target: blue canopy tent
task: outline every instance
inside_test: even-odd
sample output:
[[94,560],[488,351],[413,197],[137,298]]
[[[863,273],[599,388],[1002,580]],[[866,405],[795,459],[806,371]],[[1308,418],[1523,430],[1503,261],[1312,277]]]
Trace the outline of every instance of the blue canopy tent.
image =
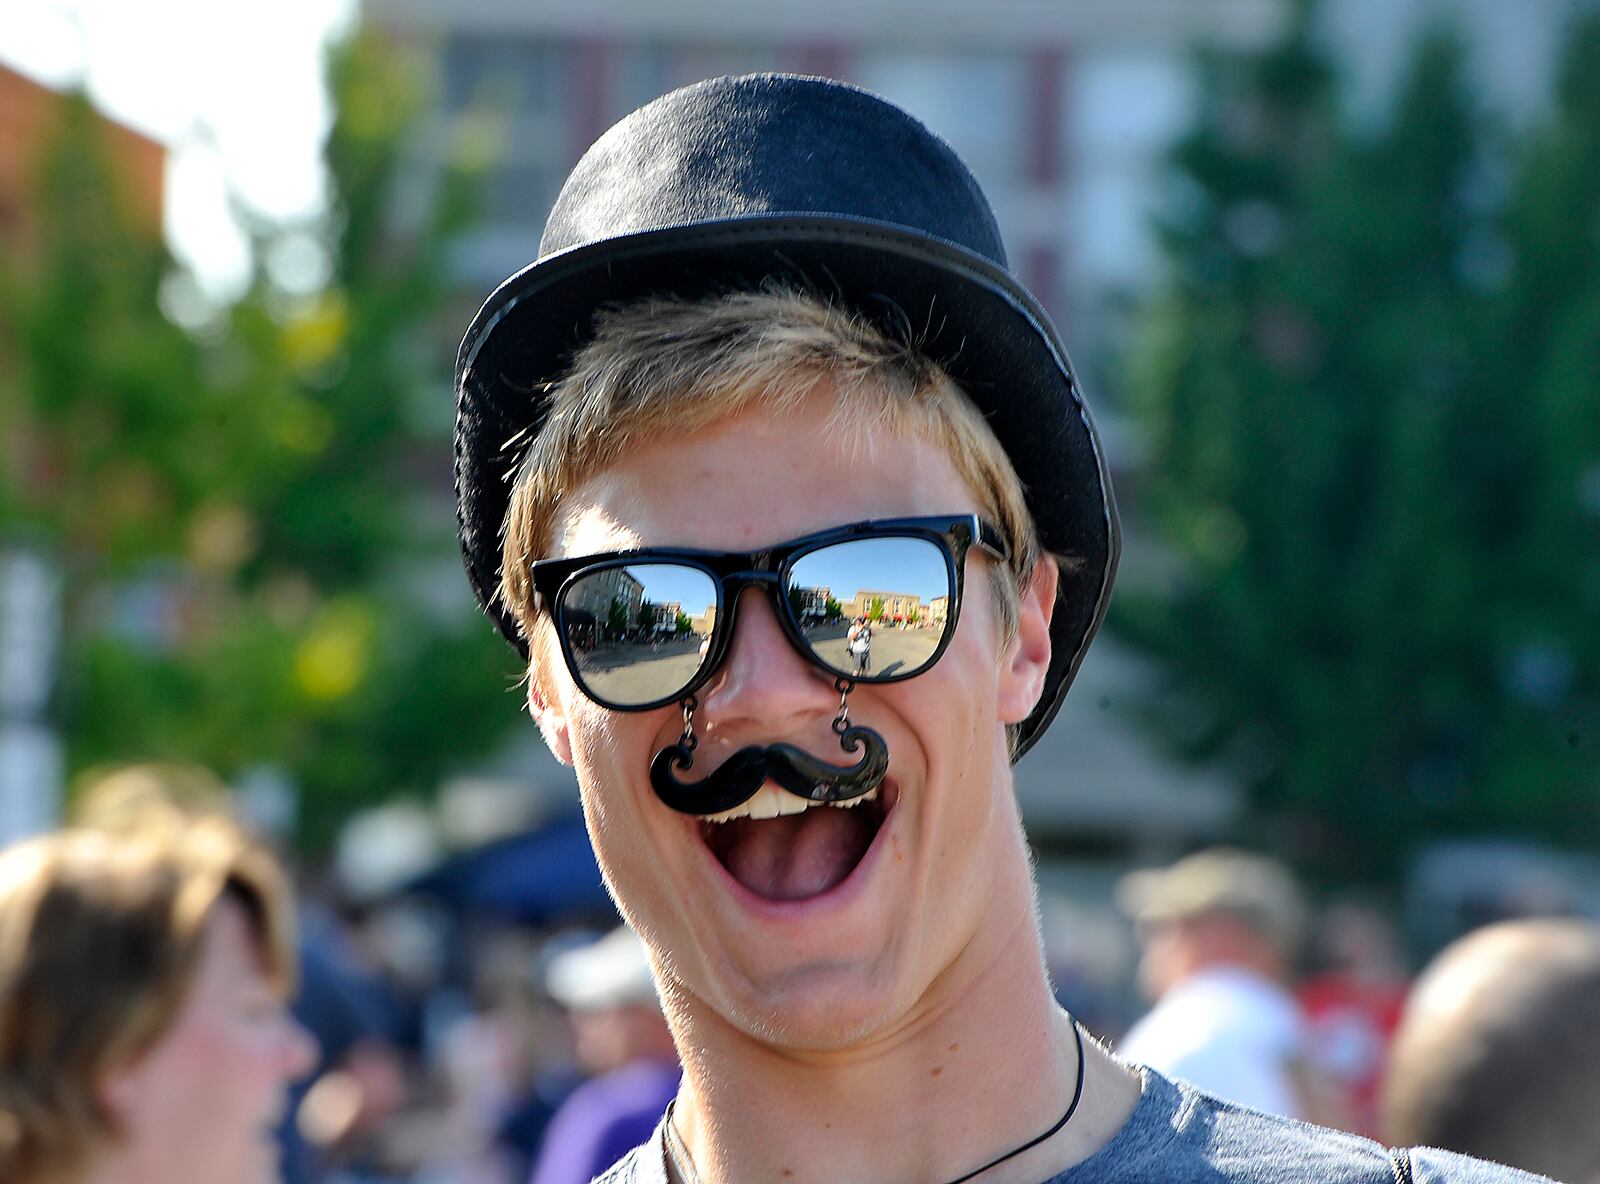
[[454,856],[406,885],[403,892],[429,897],[454,910],[492,916],[535,926],[585,920],[615,923],[616,912],[605,889],[581,816],[565,815],[549,820],[532,830],[495,841]]

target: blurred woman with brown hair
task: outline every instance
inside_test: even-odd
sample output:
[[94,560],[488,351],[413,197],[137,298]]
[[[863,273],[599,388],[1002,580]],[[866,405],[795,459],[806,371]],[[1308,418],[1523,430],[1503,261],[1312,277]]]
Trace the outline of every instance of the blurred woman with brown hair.
[[0,852],[0,1179],[10,1184],[270,1184],[278,1176],[273,1127],[282,1117],[284,1085],[311,1064],[313,1044],[284,1008],[294,968],[290,897],[274,859],[217,815],[168,824],[63,831]]

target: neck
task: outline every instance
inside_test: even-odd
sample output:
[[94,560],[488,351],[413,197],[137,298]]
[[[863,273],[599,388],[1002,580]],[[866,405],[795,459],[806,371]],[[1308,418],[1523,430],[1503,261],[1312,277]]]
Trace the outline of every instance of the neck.
[[[1061,1117],[1076,1086],[1078,1051],[1071,1020],[1054,1002],[1039,947],[1030,885],[1005,924],[986,925],[904,1019],[860,1046],[824,1052],[798,1051],[773,1045],[734,1026],[695,999],[679,999],[672,1010],[678,1048],[685,1050],[685,1077],[673,1118],[704,1184],[753,1179],[937,1184],[958,1177],[1039,1136]],[[1091,1043],[1085,1043],[1087,1070],[1080,1110],[1058,1134],[982,1176],[985,1184],[1039,1179],[1091,1154],[1125,1119],[1137,1098],[1138,1082]]]

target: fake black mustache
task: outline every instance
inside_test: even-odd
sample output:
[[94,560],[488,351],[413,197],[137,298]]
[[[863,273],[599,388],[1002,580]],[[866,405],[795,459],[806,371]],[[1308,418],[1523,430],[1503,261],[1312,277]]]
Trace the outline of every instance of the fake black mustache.
[[702,816],[724,812],[750,799],[768,779],[790,792],[818,803],[840,802],[858,797],[879,786],[886,772],[889,760],[886,742],[875,730],[853,725],[840,734],[841,748],[847,753],[865,749],[855,765],[835,766],[792,744],[751,745],[739,750],[701,782],[680,782],[674,770],[689,770],[693,764],[693,751],[682,743],[660,750],[651,762],[650,776],[653,789],[662,802],[677,812]]

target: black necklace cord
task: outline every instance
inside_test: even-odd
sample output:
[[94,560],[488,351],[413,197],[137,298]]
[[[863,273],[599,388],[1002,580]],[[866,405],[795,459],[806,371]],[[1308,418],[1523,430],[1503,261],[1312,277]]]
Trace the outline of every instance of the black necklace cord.
[[1086,1071],[1084,1043],[1081,1029],[1075,1018],[1073,1024],[1077,1053],[1077,1068],[1075,1088],[1066,1110],[1052,1126],[1032,1139],[948,1183],[953,1184],[963,1184],[981,1175],[1044,1142],[1062,1130],[1075,1114],[1083,1095]]
[[[1084,1043],[1081,1028],[1074,1018],[1073,1027],[1077,1052],[1076,1080],[1073,1094],[1065,1111],[1051,1127],[1035,1137],[977,1168],[947,1183],[964,1184],[1048,1140],[1064,1128],[1075,1114],[1083,1095],[1086,1071]],[[687,1184],[704,1184],[690,1159],[687,1147],[678,1133],[673,1118],[674,1103],[669,1103],[666,1118],[666,1134],[667,1152],[678,1175]]]

